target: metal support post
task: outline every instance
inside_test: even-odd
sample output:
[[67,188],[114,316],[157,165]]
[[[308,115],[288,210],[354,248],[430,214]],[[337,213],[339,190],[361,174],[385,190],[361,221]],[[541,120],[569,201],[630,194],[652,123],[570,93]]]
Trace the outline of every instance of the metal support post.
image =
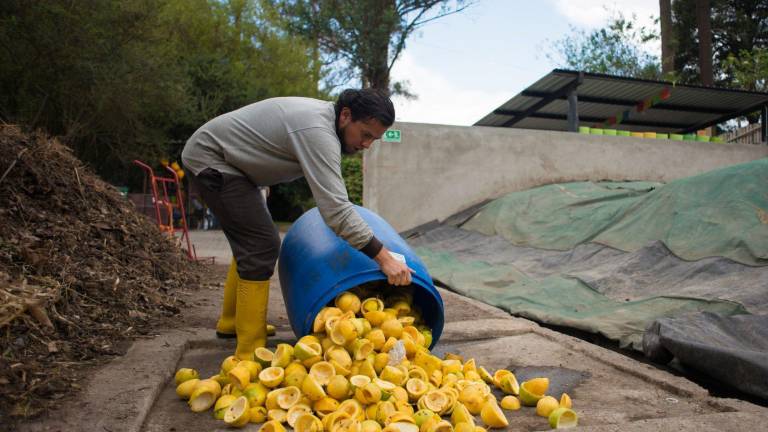
[[575,87],[569,91],[567,95],[568,105],[567,121],[568,125],[568,131],[577,132],[579,125],[578,106],[577,87]]

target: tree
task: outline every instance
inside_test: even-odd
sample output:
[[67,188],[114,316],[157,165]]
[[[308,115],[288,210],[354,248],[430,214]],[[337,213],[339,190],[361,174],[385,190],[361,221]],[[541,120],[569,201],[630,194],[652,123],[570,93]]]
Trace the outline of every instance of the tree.
[[660,6],[660,20],[661,54],[662,74],[666,76],[673,74],[675,69],[674,66],[675,44],[673,37],[672,18],[672,11],[671,0],[659,0]]
[[699,64],[700,76],[702,84],[706,86],[712,86],[714,78],[713,72],[712,59],[713,55],[712,48],[712,36],[710,18],[710,7],[709,0],[696,0],[696,17],[698,34],[699,56]]
[[[712,54],[705,57],[712,59],[713,83],[718,86],[733,86],[735,82],[734,69],[725,63],[729,57],[739,58],[742,53],[751,53],[754,49],[768,48],[768,3],[764,0],[709,0],[710,11],[709,15],[711,32]],[[679,80],[684,83],[700,84],[704,82],[700,73],[699,34],[697,20],[697,0],[676,0],[672,3],[674,38],[676,43],[675,64]]]
[[57,135],[106,180],[119,184],[141,184],[141,172],[130,164],[135,157],[152,163],[164,158],[177,158],[183,144],[192,132],[208,119],[251,102],[273,96],[294,95],[322,97],[312,73],[314,66],[309,55],[310,47],[303,39],[288,34],[269,8],[271,2],[256,0],[124,0],[117,2],[94,0],[51,0],[41,1],[8,0],[0,3],[0,119]]
[[589,72],[611,74],[638,78],[659,79],[661,74],[658,58],[642,49],[645,43],[658,37],[655,33],[643,27],[636,28],[633,22],[636,18],[627,19],[618,11],[609,20],[606,27],[589,32],[572,28],[572,34],[564,38],[554,42],[551,48],[553,51],[546,54],[548,58],[560,67]]
[[402,83],[390,83],[390,71],[406,46],[407,39],[417,29],[429,22],[463,10],[472,3],[466,0],[282,0],[281,6],[285,16],[289,17],[290,27],[295,33],[317,43],[328,65],[336,66],[337,80],[329,85],[347,82],[357,75],[364,87],[381,88],[391,90],[395,93],[407,93]]
[[738,56],[730,55],[724,62],[724,68],[728,73],[734,77],[733,83],[735,87],[753,91],[760,91],[764,92],[768,91],[768,48],[756,48],[750,51],[743,50]]

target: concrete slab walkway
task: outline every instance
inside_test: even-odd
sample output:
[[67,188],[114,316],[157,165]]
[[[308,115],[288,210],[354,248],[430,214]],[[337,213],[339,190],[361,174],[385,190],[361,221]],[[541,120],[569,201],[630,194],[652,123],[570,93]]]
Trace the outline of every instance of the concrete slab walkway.
[[[492,371],[501,368],[513,369],[521,380],[535,376],[549,376],[552,383],[550,393],[557,396],[566,390],[573,399],[574,407],[581,417],[579,431],[732,431],[750,429],[759,430],[768,414],[768,409],[738,400],[711,397],[706,390],[687,380],[578,339],[543,328],[528,320],[512,317],[500,310],[447,291],[441,291],[445,304],[446,326],[435,353],[451,352],[476,359],[477,363]],[[24,431],[206,431],[227,429],[222,422],[214,420],[210,413],[194,414],[174,393],[173,374],[177,367],[194,367],[205,377],[217,373],[221,360],[234,351],[234,341],[217,340],[212,329],[195,327],[170,331],[149,339],[136,341],[126,356],[110,363],[93,376],[80,399],[65,406],[66,418],[52,416],[47,420],[23,427]],[[288,324],[277,281],[273,278],[270,303],[269,320],[277,325],[279,333],[268,342],[271,347],[280,342],[295,340]],[[549,430],[546,419],[536,416],[534,408],[524,408],[519,411],[507,412],[511,431]],[[214,254],[222,242],[202,240],[197,246],[198,254]],[[259,425],[251,424],[243,430],[258,430]]]

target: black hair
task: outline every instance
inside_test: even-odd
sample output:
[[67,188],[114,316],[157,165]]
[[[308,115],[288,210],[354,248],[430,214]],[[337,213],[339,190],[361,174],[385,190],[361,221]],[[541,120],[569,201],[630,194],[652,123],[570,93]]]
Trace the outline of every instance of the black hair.
[[345,89],[339,96],[335,105],[335,110],[337,121],[343,108],[347,107],[351,110],[352,121],[366,121],[372,118],[376,119],[385,127],[389,127],[394,123],[395,117],[395,110],[392,102],[389,97],[388,92],[380,89],[368,88],[361,89]]

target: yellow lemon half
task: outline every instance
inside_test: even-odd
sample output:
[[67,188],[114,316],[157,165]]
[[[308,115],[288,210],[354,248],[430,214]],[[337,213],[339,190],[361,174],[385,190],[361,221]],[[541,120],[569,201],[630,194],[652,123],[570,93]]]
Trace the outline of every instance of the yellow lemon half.
[[541,377],[539,378],[534,378],[526,381],[527,386],[527,390],[533,393],[543,395],[547,392],[549,384],[549,379],[545,377]]
[[269,388],[274,388],[278,386],[283,381],[284,377],[284,369],[281,367],[267,367],[259,373],[259,379],[261,383],[265,386]]
[[340,405],[338,401],[330,397],[325,397],[313,403],[313,410],[322,418],[331,413],[337,410]]
[[303,381],[301,389],[304,395],[308,397],[311,401],[317,401],[327,396],[322,386],[312,374],[308,374]]
[[335,306],[340,309],[344,312],[351,312],[355,314],[359,312],[361,308],[361,301],[359,297],[353,293],[349,292],[345,292],[336,297],[335,302]]
[[221,365],[221,369],[224,373],[225,374],[227,373],[240,362],[239,361],[234,355],[230,356],[229,356],[223,360]]
[[281,422],[274,420],[270,420],[263,424],[260,429],[261,432],[286,432],[286,429]]
[[221,388],[217,381],[208,379],[206,380],[202,380],[198,382],[190,396],[188,404],[193,412],[202,412],[207,410],[213,406],[221,393]]
[[185,381],[177,386],[176,391],[177,396],[185,400],[189,398],[197,385],[201,381],[196,378]]
[[302,362],[312,357],[318,356],[322,354],[322,345],[318,342],[298,342],[294,348],[294,356]]
[[510,410],[516,410],[520,409],[521,405],[519,400],[516,396],[508,395],[502,399],[500,404],[503,409]]
[[274,357],[274,353],[268,349],[263,347],[257,347],[254,352],[254,359],[264,368],[270,367]]
[[247,400],[245,397],[241,396],[231,403],[224,414],[224,420],[227,425],[234,427],[242,427],[249,422],[249,408]]
[[351,392],[351,384],[349,380],[345,377],[340,375],[334,375],[330,380],[326,386],[326,390],[327,394],[333,398],[338,400],[342,400],[349,396]]
[[550,426],[555,429],[560,429],[573,428],[578,425],[578,415],[572,410],[568,408],[561,407],[556,409],[551,412],[548,418]]
[[364,420],[361,424],[361,432],[379,432],[382,430],[381,427],[377,421],[368,419],[370,420]]
[[488,428],[504,428],[509,424],[503,412],[496,402],[494,398],[489,398],[483,406],[480,414],[483,421]]
[[519,385],[517,380],[514,374],[510,372],[509,374],[504,375],[501,379],[499,386],[503,392],[507,394],[518,395],[519,393]]
[[226,394],[219,397],[214,406],[214,418],[219,420],[223,420],[228,407],[238,398],[230,394]]
[[469,424],[474,428],[474,418],[473,416],[466,407],[466,406],[461,403],[456,403],[454,407],[453,411],[451,415],[451,423],[455,426],[461,423],[465,423]]
[[180,368],[176,373],[174,379],[177,386],[188,380],[195,379],[199,378],[199,374],[195,369],[187,368]]
[[[539,393],[533,389],[541,389],[543,387],[540,385],[533,385],[534,388],[529,388],[530,381],[526,381],[521,384],[519,390],[519,398],[522,404],[526,406],[536,406],[538,400],[545,396],[543,392]],[[546,392],[546,386],[545,389]]]
[[550,413],[555,409],[559,407],[559,403],[558,400],[551,396],[545,396],[538,400],[536,407],[536,414],[542,417],[547,417],[548,419]]
[[262,423],[266,421],[267,417],[267,409],[263,406],[251,406],[249,409],[249,423]]
[[231,383],[237,388],[243,390],[250,382],[251,377],[249,369],[245,365],[238,364],[227,373]]
[[323,427],[320,419],[310,413],[304,413],[299,416],[295,421],[293,425],[295,432],[323,432]]
[[277,347],[272,360],[271,365],[273,367],[280,367],[285,368],[293,361],[294,349],[292,345],[280,343]]
[[312,415],[312,409],[309,405],[299,404],[295,404],[288,409],[286,416],[286,420],[289,425],[295,429],[297,420],[302,416],[308,414]]
[[363,300],[361,305],[361,309],[363,313],[377,311],[382,311],[384,308],[384,304],[381,299],[374,297]]
[[321,385],[327,385],[331,379],[336,373],[335,369],[332,363],[326,361],[322,361],[314,364],[310,369],[309,374]]

